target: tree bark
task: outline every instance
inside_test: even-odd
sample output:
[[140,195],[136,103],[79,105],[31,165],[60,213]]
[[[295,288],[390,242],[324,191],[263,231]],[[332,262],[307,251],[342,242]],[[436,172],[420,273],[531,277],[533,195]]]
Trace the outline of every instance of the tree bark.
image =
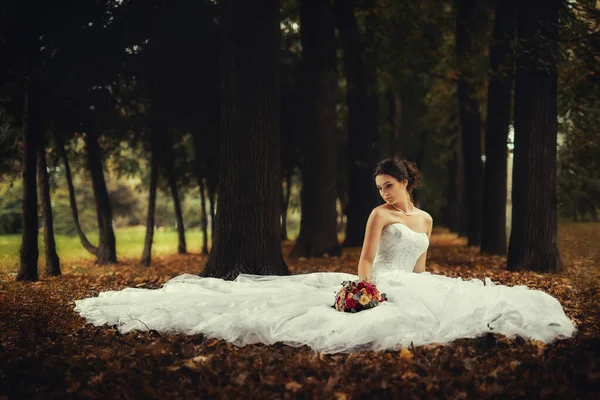
[[514,72],[514,60],[512,46],[514,42],[516,23],[516,3],[511,0],[497,0],[496,5],[494,27],[490,49],[490,75],[488,93],[485,148],[486,160],[484,174],[484,181],[482,225],[481,252],[505,256],[507,248],[506,227],[507,177],[507,159],[508,155],[507,144],[511,115],[511,96]]
[[171,171],[168,175],[168,179],[171,192],[173,199],[174,206],[177,224],[178,240],[178,254],[187,254],[187,249],[185,235],[185,229],[183,217],[179,195],[177,185],[177,183],[174,175]]
[[337,81],[335,36],[332,10],[329,3],[318,0],[302,0],[300,8],[302,55],[301,77],[305,118],[305,126],[304,161],[302,165],[301,217],[300,232],[291,256],[318,257],[324,254],[341,255],[341,247],[337,239],[336,183],[338,159],[336,127]]
[[116,251],[116,241],[112,224],[112,209],[110,203],[105,181],[101,157],[101,152],[96,132],[92,122],[88,128],[88,132],[84,135],[84,140],[86,145],[88,166],[91,174],[94,196],[96,204],[99,233],[99,243],[96,255],[97,259],[97,264],[103,265],[117,262]]
[[289,271],[284,261],[280,245],[281,189],[279,116],[280,112],[278,55],[280,43],[279,0],[272,0],[256,3],[243,0],[224,0],[218,4],[221,8],[221,130],[220,182],[218,192],[218,203],[212,249],[202,276],[234,279],[240,273],[280,275],[288,275]]
[[[213,192],[211,189],[207,179],[208,198],[209,204],[210,228],[211,236],[214,241],[215,233],[215,228],[216,220],[215,222],[216,212],[216,192]],[[212,243],[211,245],[211,250],[212,248]]]
[[56,136],[57,142],[57,148],[61,158],[63,159],[65,169],[65,173],[69,194],[70,205],[76,230],[81,243],[86,250],[92,254],[96,255],[98,250],[97,248],[91,244],[84,233],[79,221],[77,205],[76,199],[70,166],[63,139],[58,135]]
[[364,58],[364,48],[355,16],[353,3],[347,0],[336,0],[335,5],[335,14],[340,38],[344,54],[343,60],[344,70],[347,82],[346,97],[348,112],[348,200],[346,208],[347,221],[346,236],[343,246],[361,246],[363,242],[367,220],[372,210],[377,204],[377,197],[373,183],[372,172],[377,161],[377,96],[368,88],[374,86],[375,75]]
[[[151,265],[151,261],[153,240],[155,223],[156,195],[160,163],[159,153],[161,150],[158,144],[158,136],[166,132],[157,125],[163,122],[155,122],[155,124],[150,135],[151,145],[151,159],[148,207],[147,211],[146,228],[143,253],[141,259],[141,264],[148,267]],[[156,132],[159,128],[161,132]]]
[[468,219],[469,212],[468,207],[467,196],[468,196],[465,179],[466,174],[465,172],[464,151],[462,134],[459,131],[455,148],[456,170],[457,175],[455,180],[456,184],[456,206],[458,209],[459,222],[458,229],[458,237],[468,237],[469,220]]
[[[26,107],[26,124],[23,137],[24,156],[23,167],[23,199],[22,203],[23,223],[23,231],[20,252],[20,268],[17,275],[17,281],[38,281],[38,259],[39,255],[38,242],[38,215],[36,171],[37,167],[37,160],[36,155],[39,141],[42,135],[41,106],[40,82],[41,76],[41,64],[39,52],[39,41],[35,40],[37,51],[32,56],[27,84]],[[32,54],[35,47],[31,47]]]
[[514,115],[515,123],[515,141],[512,198],[512,226],[507,263],[509,270],[531,270],[549,272],[556,272],[562,270],[562,263],[557,246],[557,168],[556,164],[557,148],[557,88],[558,16],[561,0],[532,0],[520,5],[517,24],[519,42],[517,50]]
[[286,187],[285,192],[282,187],[282,216],[281,227],[282,225],[281,240],[283,241],[288,240],[287,223],[287,218],[291,193],[292,178],[293,170],[288,168],[285,172],[285,177],[284,181]]
[[49,175],[47,169],[46,154],[42,131],[38,146],[37,157],[38,179],[39,190],[43,215],[44,227],[44,236],[45,258],[46,263],[45,270],[46,275],[57,276],[61,275],[60,264],[59,258],[56,249],[56,244],[54,234],[52,208],[50,194]]
[[207,219],[206,198],[206,192],[205,187],[204,180],[201,175],[198,179],[200,189],[201,211],[201,226],[203,233],[203,240],[201,254],[205,255],[209,254],[208,245],[208,223]]
[[466,188],[468,215],[468,246],[476,246],[480,244],[481,230],[482,195],[483,185],[483,171],[481,157],[481,119],[479,109],[479,103],[475,96],[477,79],[473,66],[473,38],[475,30],[474,26],[476,22],[475,12],[478,0],[456,0],[457,10],[456,42],[457,50],[457,58],[460,74],[457,89],[464,161],[464,181]]

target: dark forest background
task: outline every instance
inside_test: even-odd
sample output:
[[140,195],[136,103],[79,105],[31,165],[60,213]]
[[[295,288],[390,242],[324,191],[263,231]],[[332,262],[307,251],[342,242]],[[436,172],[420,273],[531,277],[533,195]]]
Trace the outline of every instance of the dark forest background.
[[[8,0],[0,5],[0,200],[0,234],[21,236],[20,280],[37,280],[38,232],[45,238],[43,248],[47,274],[61,273],[54,234],[75,236],[100,264],[118,262],[115,230],[141,226],[146,243],[139,261],[150,266],[155,228],[177,231],[178,252],[187,253],[186,231],[199,230],[200,251],[207,253],[217,244],[207,265],[207,275],[231,277],[240,272],[287,273],[281,254],[269,247],[280,240],[296,240],[292,255],[304,257],[341,254],[344,246],[361,246],[369,210],[380,203],[371,176],[376,163],[384,157],[402,157],[416,162],[424,177],[414,202],[433,216],[436,227],[448,227],[485,253],[507,255],[509,269],[561,270],[562,263],[555,245],[558,220],[598,221],[600,186],[600,9],[596,0],[565,1],[465,0],[444,1],[358,0],[294,0],[249,2],[194,0],[72,0],[56,3]],[[258,204],[277,215],[255,211]]]

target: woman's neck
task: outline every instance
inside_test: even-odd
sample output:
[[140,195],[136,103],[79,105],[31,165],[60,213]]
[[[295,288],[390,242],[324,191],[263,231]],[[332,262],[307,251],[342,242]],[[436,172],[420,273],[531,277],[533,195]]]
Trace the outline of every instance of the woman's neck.
[[411,197],[407,194],[404,199],[402,199],[394,203],[393,206],[398,209],[405,211],[403,212],[411,213],[413,208],[410,198]]

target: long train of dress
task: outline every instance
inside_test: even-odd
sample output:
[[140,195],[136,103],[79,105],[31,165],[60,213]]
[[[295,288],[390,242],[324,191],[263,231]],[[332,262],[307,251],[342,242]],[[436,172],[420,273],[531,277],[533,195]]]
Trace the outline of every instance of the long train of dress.
[[548,343],[557,339],[571,337],[575,331],[574,325],[566,316],[559,302],[548,294],[522,286],[511,287],[493,284],[490,280],[465,280],[427,273],[417,274],[410,272],[419,256],[428,248],[428,237],[401,224],[385,226],[374,263],[373,278],[378,288],[388,296],[388,301],[373,309],[353,314],[335,311],[331,306],[343,280],[357,280],[354,274],[325,272],[285,276],[260,276],[243,274],[231,281],[185,274],[171,279],[159,290],[130,288],[100,293],[98,297],[76,300],[75,310],[90,323],[116,325],[122,333],[137,329],[190,334],[202,334],[210,338],[224,339],[238,345],[257,343],[271,344],[280,342],[293,346],[306,345],[325,353],[394,349],[412,344],[416,346],[434,342],[446,343],[459,338],[474,337],[490,332],[539,340]]

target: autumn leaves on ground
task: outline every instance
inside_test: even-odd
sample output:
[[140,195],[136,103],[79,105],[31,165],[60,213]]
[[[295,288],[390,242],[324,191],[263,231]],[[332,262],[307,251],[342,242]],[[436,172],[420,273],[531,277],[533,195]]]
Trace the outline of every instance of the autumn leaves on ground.
[[[439,230],[432,238],[428,266],[431,272],[465,279],[490,277],[494,282],[510,285],[520,284],[543,290],[559,299],[567,314],[578,326],[578,336],[546,346],[536,342],[490,335],[473,339],[462,339],[446,345],[435,344],[392,352],[322,355],[303,347],[253,345],[241,348],[216,340],[206,340],[202,337],[140,332],[122,335],[113,327],[94,327],[85,323],[73,310],[73,300],[96,295],[101,291],[131,287],[157,288],[179,273],[199,273],[205,259],[199,255],[155,257],[151,268],[138,267],[137,260],[122,260],[119,265],[100,267],[84,260],[63,265],[63,277],[43,279],[34,283],[18,283],[5,267],[0,267],[0,399],[7,398],[282,398],[313,397],[337,399],[390,396],[429,398],[525,397],[530,398],[591,398],[600,394],[600,303],[598,290],[600,286],[600,229],[598,224],[570,224],[559,229],[561,251],[567,270],[557,275],[507,272],[502,258],[483,256],[452,235]],[[291,272],[338,271],[355,272],[360,249],[347,249],[340,258],[287,259]],[[286,242],[283,253],[288,254],[292,244]]]

